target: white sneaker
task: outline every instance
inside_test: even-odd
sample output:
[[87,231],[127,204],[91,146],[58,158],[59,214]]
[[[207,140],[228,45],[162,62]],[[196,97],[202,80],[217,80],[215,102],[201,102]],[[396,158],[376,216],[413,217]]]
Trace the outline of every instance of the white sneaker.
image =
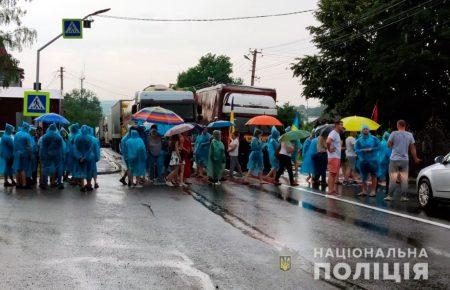
[[184,187],[188,187],[188,185],[187,184],[183,182],[184,183],[180,183],[180,186]]
[[409,198],[405,196],[401,197],[400,201],[405,202],[405,201],[409,201]]
[[368,195],[371,197],[375,197],[376,195],[376,193],[374,192],[372,192]]
[[392,196],[389,195],[385,197],[384,200],[387,201],[392,201],[393,200]]
[[167,186],[172,187],[174,187],[174,184],[171,182],[166,180],[166,182],[165,182]]

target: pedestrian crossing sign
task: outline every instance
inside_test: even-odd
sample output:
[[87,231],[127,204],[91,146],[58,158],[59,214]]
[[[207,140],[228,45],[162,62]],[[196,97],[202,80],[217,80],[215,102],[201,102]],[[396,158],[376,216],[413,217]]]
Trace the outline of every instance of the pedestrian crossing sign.
[[50,92],[34,91],[24,91],[23,116],[39,116],[46,113],[50,112]]
[[63,38],[74,39],[78,39],[82,38],[82,32],[83,28],[82,19],[63,19],[62,22],[63,34]]

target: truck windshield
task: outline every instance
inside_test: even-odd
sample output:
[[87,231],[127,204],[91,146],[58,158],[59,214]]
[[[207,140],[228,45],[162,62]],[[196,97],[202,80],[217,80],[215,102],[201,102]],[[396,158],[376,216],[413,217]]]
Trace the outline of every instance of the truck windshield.
[[170,110],[174,112],[181,117],[187,122],[191,122],[195,121],[194,114],[194,108],[195,110],[194,104],[188,103],[186,104],[156,104],[166,109]]
[[[248,121],[251,118],[245,117],[236,117],[234,122],[236,131],[237,131],[244,134],[253,134],[254,130],[255,130],[255,126],[247,126],[245,125]],[[259,129],[263,131],[264,134],[266,134],[270,133],[271,127],[267,126],[258,126]]]

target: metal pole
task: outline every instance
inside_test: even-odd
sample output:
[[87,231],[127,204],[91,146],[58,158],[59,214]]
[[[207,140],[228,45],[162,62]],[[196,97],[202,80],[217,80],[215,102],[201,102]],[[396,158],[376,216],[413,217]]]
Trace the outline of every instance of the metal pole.
[[62,115],[63,115],[62,109],[63,93],[63,78],[64,68],[62,67],[60,67],[60,92],[59,109],[59,114]]
[[[37,50],[37,54],[36,71],[36,76],[35,89],[38,90],[39,90],[39,81],[40,61],[40,52],[58,39],[64,34],[62,33],[61,33],[47,43]],[[82,20],[86,20],[88,17],[104,13],[110,10],[110,8],[106,9],[105,9],[97,11],[93,13],[89,14],[82,19]]]

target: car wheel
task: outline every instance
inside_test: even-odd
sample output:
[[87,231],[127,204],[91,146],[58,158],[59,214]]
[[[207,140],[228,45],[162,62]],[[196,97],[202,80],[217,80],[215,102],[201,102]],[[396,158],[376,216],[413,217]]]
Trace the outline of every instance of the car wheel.
[[429,180],[426,178],[424,178],[420,180],[418,187],[418,200],[420,207],[424,208],[428,208],[432,206],[432,201],[433,195],[431,186]]

